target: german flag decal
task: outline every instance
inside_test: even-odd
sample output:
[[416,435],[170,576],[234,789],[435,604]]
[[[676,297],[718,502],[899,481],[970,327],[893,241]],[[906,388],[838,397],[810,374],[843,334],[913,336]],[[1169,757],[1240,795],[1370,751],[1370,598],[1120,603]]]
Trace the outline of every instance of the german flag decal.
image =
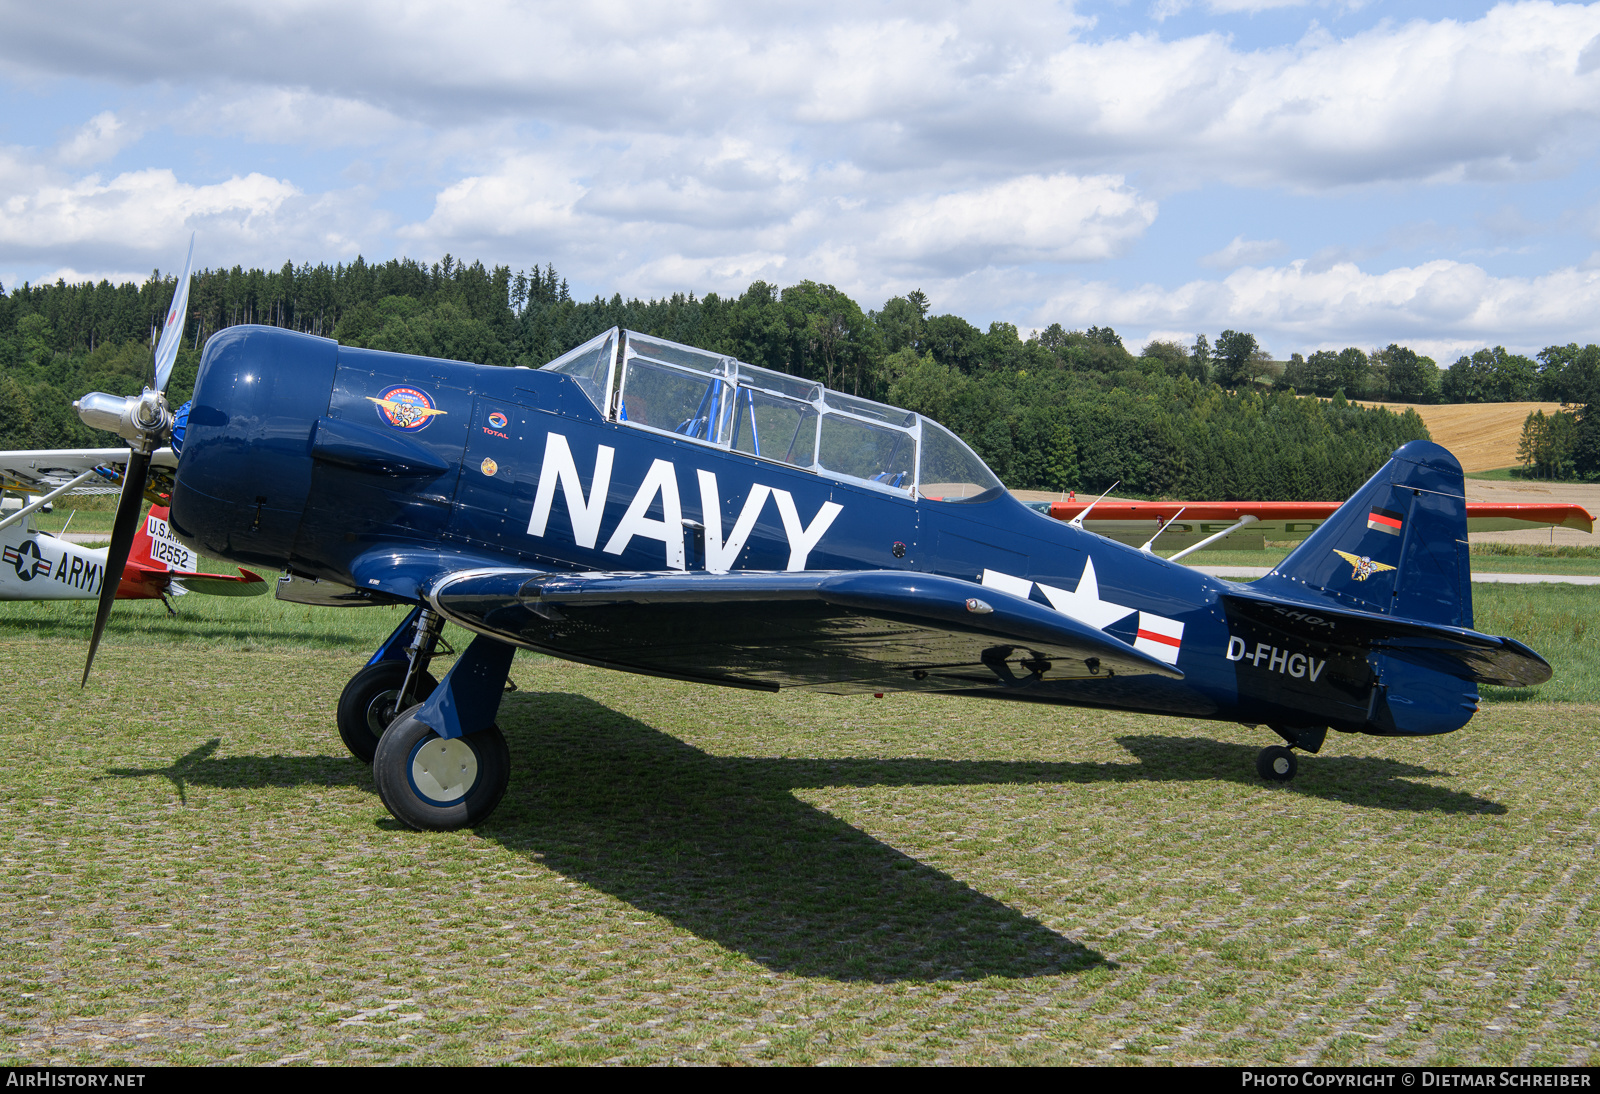
[[1400,513],[1385,509],[1375,507],[1370,511],[1367,527],[1373,529],[1397,536],[1401,534],[1403,518]]

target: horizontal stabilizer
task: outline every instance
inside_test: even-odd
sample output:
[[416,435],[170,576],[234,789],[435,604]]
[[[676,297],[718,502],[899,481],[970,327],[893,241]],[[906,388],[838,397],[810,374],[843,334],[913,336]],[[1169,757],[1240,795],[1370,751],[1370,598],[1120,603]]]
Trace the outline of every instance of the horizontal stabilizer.
[[1229,612],[1258,624],[1314,643],[1359,654],[1379,653],[1477,683],[1516,687],[1532,686],[1546,682],[1553,675],[1550,665],[1533,650],[1511,638],[1491,636],[1468,629],[1397,618],[1306,600],[1290,600],[1254,591],[1253,586],[1223,593],[1222,598]]
[[233,597],[263,595],[269,587],[261,576],[247,569],[241,568],[239,576],[211,574],[181,574],[173,576],[173,583],[190,593],[218,596],[229,596]]
[[1543,683],[1552,675],[1549,663],[1516,640],[1473,631],[1467,508],[1461,466],[1447,450],[1429,441],[1413,441],[1401,447],[1360,489],[1269,574],[1248,586],[1222,595],[1229,612],[1265,626],[1359,656],[1381,656],[1475,683],[1522,687]]

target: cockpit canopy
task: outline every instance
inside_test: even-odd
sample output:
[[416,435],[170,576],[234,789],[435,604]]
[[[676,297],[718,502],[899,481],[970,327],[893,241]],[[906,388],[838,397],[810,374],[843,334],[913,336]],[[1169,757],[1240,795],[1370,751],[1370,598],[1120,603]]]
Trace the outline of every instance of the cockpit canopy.
[[1000,481],[962,441],[940,425],[916,413],[833,391],[808,380],[739,362],[734,358],[614,327],[542,368],[572,376],[607,419],[890,491],[933,501],[969,501],[1002,489]]

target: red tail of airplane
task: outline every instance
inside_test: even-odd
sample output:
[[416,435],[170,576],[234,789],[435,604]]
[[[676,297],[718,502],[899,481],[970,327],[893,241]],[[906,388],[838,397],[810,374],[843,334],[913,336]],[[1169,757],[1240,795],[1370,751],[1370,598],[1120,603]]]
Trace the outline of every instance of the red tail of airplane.
[[198,556],[173,536],[168,525],[168,508],[152,505],[136,534],[122,575],[117,594],[118,599],[158,599],[175,589],[210,595],[256,595],[264,591],[264,579],[254,572],[241,568],[240,576],[197,573]]

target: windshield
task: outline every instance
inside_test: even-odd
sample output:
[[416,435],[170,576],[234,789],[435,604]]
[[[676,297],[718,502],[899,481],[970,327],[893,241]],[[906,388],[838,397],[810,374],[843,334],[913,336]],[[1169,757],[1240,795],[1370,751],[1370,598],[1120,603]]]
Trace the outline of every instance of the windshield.
[[[631,427],[673,435],[907,496],[946,502],[972,501],[1003,488],[996,476],[952,432],[914,412],[826,389],[813,381],[743,363],[729,356],[614,328],[543,367],[572,375],[608,417]],[[612,400],[613,376],[618,388]]]
[[606,412],[610,397],[618,332],[614,327],[543,366],[542,370],[559,372],[572,376],[601,412]]
[[951,432],[925,418],[921,420],[923,442],[919,489],[925,499],[939,501],[957,501],[972,500],[1003,488],[1000,481],[971,449]]

